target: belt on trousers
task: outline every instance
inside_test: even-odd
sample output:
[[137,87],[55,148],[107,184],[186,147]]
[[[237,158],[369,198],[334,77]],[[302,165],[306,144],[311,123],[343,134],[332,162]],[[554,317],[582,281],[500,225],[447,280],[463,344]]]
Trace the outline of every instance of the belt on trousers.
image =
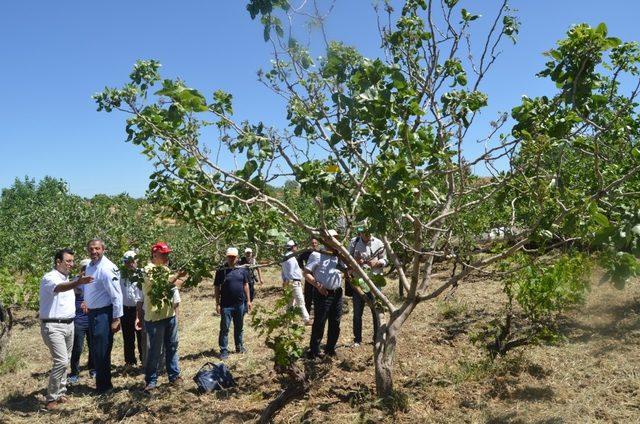
[[44,323],[52,323],[65,324],[69,324],[73,322],[74,320],[73,318],[63,319],[56,319],[53,318],[49,319],[41,319],[41,322]]
[[112,305],[108,305],[103,307],[91,309],[88,310],[89,313],[95,313],[108,311],[109,308],[112,308]]
[[[325,291],[326,290],[328,294],[335,294],[339,291],[342,290],[341,286],[340,288],[332,289],[326,289],[325,287]],[[316,290],[318,290],[317,287]]]

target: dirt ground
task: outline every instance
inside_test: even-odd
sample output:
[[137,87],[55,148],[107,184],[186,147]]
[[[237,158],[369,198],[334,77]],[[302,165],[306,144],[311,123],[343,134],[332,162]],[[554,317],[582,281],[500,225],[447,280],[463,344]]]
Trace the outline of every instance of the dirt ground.
[[[502,296],[498,282],[476,278],[472,283],[462,285],[449,301],[440,300],[420,305],[399,336],[395,369],[395,387],[406,395],[407,411],[391,414],[376,403],[371,344],[351,348],[351,309],[343,317],[337,359],[312,365],[310,370],[316,377],[308,396],[289,405],[277,415],[276,422],[392,423],[589,423],[593,422],[640,423],[640,281],[632,281],[623,292],[604,284],[594,284],[586,304],[563,319],[563,339],[558,345],[532,347],[511,353],[506,359],[490,363],[481,349],[470,342],[469,335],[477,325],[495,315]],[[40,335],[36,314],[31,311],[18,311],[10,347],[11,366],[0,370],[0,423],[86,423],[118,422],[129,423],[151,422],[182,423],[218,422],[231,423],[255,421],[264,407],[280,390],[271,368],[270,353],[251,326],[245,320],[245,343],[250,352],[243,355],[233,354],[227,361],[239,386],[224,393],[198,395],[191,379],[204,363],[216,360],[219,317],[213,315],[213,289],[209,283],[183,293],[180,321],[180,368],[187,384],[178,388],[170,387],[163,375],[159,381],[160,387],[151,398],[142,393],[143,377],[122,376],[122,336],[117,334],[113,354],[115,392],[98,397],[92,393],[93,383],[86,370],[82,371],[80,384],[73,388],[72,401],[56,412],[45,412],[43,403],[50,357]],[[257,286],[257,302],[272,304],[280,292],[275,270],[267,273],[265,286]],[[371,337],[371,321],[365,310],[364,338]]]

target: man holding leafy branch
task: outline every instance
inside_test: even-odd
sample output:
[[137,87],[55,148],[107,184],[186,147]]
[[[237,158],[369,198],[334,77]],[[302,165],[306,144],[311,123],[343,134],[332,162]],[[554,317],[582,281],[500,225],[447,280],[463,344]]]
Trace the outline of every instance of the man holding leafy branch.
[[[178,385],[182,383],[178,362],[178,329],[176,313],[180,300],[177,288],[181,283],[185,273],[172,274],[168,266],[169,254],[172,250],[165,242],[158,242],[151,247],[151,261],[144,269],[144,276],[141,289],[142,297],[138,303],[138,320],[144,319],[144,325],[148,336],[148,350],[145,369],[145,391],[149,392],[155,389],[157,385],[157,373],[161,350],[164,345],[165,361],[170,384]],[[141,313],[144,309],[144,318]]]

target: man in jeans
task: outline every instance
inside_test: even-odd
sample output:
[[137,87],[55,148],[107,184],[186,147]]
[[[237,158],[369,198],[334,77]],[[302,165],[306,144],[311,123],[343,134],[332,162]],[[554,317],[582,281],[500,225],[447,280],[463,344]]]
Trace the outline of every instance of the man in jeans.
[[[79,383],[79,370],[80,358],[83,351],[83,344],[86,337],[89,354],[87,366],[91,378],[95,378],[95,370],[90,350],[91,342],[91,334],[89,330],[89,320],[86,305],[84,301],[84,293],[81,286],[74,289],[75,297],[76,314],[74,320],[74,338],[71,359],[71,373],[68,378],[68,383],[72,385]],[[81,272],[80,277],[83,276],[87,266],[90,262],[90,259],[85,259],[80,262]]]
[[74,333],[75,303],[75,296],[73,290],[81,285],[92,282],[94,278],[82,276],[72,281],[68,279],[69,274],[74,265],[74,252],[69,249],[62,249],[55,253],[54,260],[55,268],[43,276],[40,286],[39,295],[40,304],[39,315],[41,322],[41,335],[50,352],[53,363],[48,383],[46,399],[46,409],[51,410],[56,409],[58,405],[69,401],[66,397],[67,367],[72,352]]
[[[325,347],[325,355],[336,356],[336,346],[339,336],[343,301],[342,280],[342,272],[346,269],[336,255],[326,249],[311,254],[303,272],[307,282],[315,287],[314,294],[314,318],[310,343],[309,357],[313,359],[320,356],[320,344],[323,338],[325,325],[328,320],[328,328],[327,341]],[[338,232],[329,229],[328,234],[336,240]]]
[[119,269],[105,255],[105,243],[99,239],[91,239],[87,245],[87,250],[91,260],[86,269],[86,274],[95,278],[93,282],[85,286],[84,297],[88,311],[91,339],[90,351],[96,368],[96,389],[99,394],[104,394],[113,388],[111,380],[111,353],[113,342],[113,333],[120,331],[120,318],[122,314],[122,294],[120,290],[119,276]]
[[220,349],[219,358],[223,360],[228,358],[228,335],[232,319],[234,327],[234,341],[237,354],[247,352],[243,345],[243,324],[245,303],[249,312],[252,308],[249,289],[249,278],[247,268],[238,266],[238,249],[234,247],[229,247],[226,252],[226,264],[217,270],[214,281],[214,295],[216,303],[216,312],[221,315],[219,338],[219,343]]
[[[165,242],[158,242],[151,247],[152,257],[151,262],[144,269],[145,276],[141,288],[142,296],[142,306],[144,310],[144,325],[149,340],[145,371],[145,392],[150,392],[157,387],[157,373],[161,350],[164,346],[166,368],[170,383],[174,385],[182,384],[178,362],[178,327],[176,313],[180,299],[176,297],[175,288],[172,301],[161,306],[153,305],[150,296],[154,275],[159,275],[162,271],[156,268],[163,268],[169,276],[168,282],[175,285],[185,275],[182,273],[171,275],[168,267],[170,248]],[[138,316],[139,321],[142,316]]]

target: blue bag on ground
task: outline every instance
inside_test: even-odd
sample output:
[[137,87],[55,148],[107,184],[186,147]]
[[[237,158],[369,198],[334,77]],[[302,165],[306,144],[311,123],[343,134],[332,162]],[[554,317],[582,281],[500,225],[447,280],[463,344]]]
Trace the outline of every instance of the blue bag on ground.
[[198,389],[201,393],[207,393],[212,391],[225,389],[234,386],[235,384],[233,377],[230,372],[229,368],[223,363],[216,364],[208,362],[201,367],[201,368],[193,378],[197,385]]

